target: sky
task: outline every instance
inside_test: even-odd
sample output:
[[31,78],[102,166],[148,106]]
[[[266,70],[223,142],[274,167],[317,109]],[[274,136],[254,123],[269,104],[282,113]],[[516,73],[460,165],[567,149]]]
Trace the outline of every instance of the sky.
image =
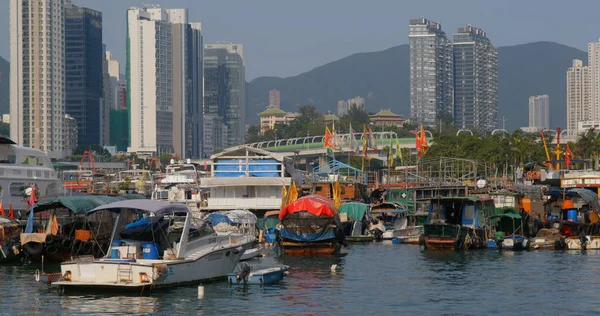
[[[262,76],[272,76],[285,77],[297,75],[324,64],[355,53],[381,50],[394,46],[408,43],[408,19],[423,16],[442,23],[442,28],[450,38],[458,27],[468,24],[484,29],[495,46],[507,46],[539,41],[552,41],[585,50],[588,42],[596,41],[600,36],[600,0],[429,0],[425,1],[405,0],[305,0],[301,1],[265,0],[147,0],[166,8],[188,8],[190,22],[202,22],[205,43],[232,42],[244,45],[247,81]],[[124,66],[125,61],[126,9],[132,6],[142,7],[144,2],[129,0],[72,0],[76,5],[101,11],[103,15],[103,39],[108,48]],[[0,56],[9,59],[9,0],[0,0]]]

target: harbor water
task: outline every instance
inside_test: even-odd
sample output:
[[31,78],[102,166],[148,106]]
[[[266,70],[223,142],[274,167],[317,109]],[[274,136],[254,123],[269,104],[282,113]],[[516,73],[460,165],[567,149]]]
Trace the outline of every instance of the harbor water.
[[[96,295],[60,295],[35,282],[33,275],[37,266],[0,265],[0,274],[3,280],[0,284],[0,314],[128,314],[269,315],[276,314],[351,315],[374,313],[381,315],[475,315],[492,314],[503,315],[551,313],[564,315],[600,313],[600,306],[597,302],[600,279],[600,252],[558,251],[500,252],[486,250],[465,252],[439,251],[420,251],[418,246],[393,244],[389,242],[378,243],[352,244],[339,256],[317,257],[284,257],[272,256],[250,261],[251,265],[285,264],[290,266],[289,274],[280,285],[239,287],[229,285],[225,280],[204,284],[204,298],[199,300],[197,286],[175,288],[142,296]],[[338,267],[334,273],[331,268],[335,263]]]

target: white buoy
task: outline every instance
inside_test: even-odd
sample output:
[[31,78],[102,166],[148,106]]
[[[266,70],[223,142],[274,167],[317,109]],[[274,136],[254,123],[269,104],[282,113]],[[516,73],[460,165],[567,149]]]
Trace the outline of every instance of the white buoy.
[[204,287],[203,285],[199,285],[198,288],[198,299],[203,299],[204,295]]

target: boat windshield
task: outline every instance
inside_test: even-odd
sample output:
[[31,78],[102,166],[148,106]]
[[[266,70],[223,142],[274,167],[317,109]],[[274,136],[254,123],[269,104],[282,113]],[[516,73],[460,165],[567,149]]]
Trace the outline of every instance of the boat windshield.
[[[170,252],[177,248],[177,244],[181,242],[185,224],[189,214],[179,213],[164,214],[159,216],[150,216],[149,213],[131,209],[121,211],[119,218],[115,226],[113,237],[113,246],[115,246],[115,242],[130,246],[136,246],[139,250],[145,243],[152,243],[156,246],[158,253],[162,255],[165,251]],[[187,242],[215,233],[212,227],[204,221],[190,217],[190,227],[188,231]]]

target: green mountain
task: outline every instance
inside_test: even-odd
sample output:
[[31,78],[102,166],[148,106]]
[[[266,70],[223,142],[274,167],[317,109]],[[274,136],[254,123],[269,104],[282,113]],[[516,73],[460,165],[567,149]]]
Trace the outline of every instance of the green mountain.
[[10,94],[9,85],[9,73],[10,69],[9,62],[4,59],[0,56],[0,114],[9,114],[9,98]]
[[[355,54],[324,65],[302,74],[288,78],[266,77],[259,77],[248,83],[247,95],[248,107],[247,113],[260,113],[268,103],[268,92],[272,89],[281,90],[281,108],[287,111],[297,111],[300,104],[314,104],[320,111],[336,113],[338,100],[361,96],[366,98],[366,110],[375,112],[382,108],[389,109],[398,114],[409,115],[409,45],[401,45],[381,51]],[[588,60],[586,52],[553,42],[537,42],[526,44],[498,48],[499,64],[499,100],[500,120],[504,115],[507,130],[513,130],[528,124],[528,96],[540,94],[548,94],[550,98],[551,125],[564,127],[566,123],[566,71],[574,59]],[[248,115],[249,122],[254,124],[258,122],[258,116]]]

